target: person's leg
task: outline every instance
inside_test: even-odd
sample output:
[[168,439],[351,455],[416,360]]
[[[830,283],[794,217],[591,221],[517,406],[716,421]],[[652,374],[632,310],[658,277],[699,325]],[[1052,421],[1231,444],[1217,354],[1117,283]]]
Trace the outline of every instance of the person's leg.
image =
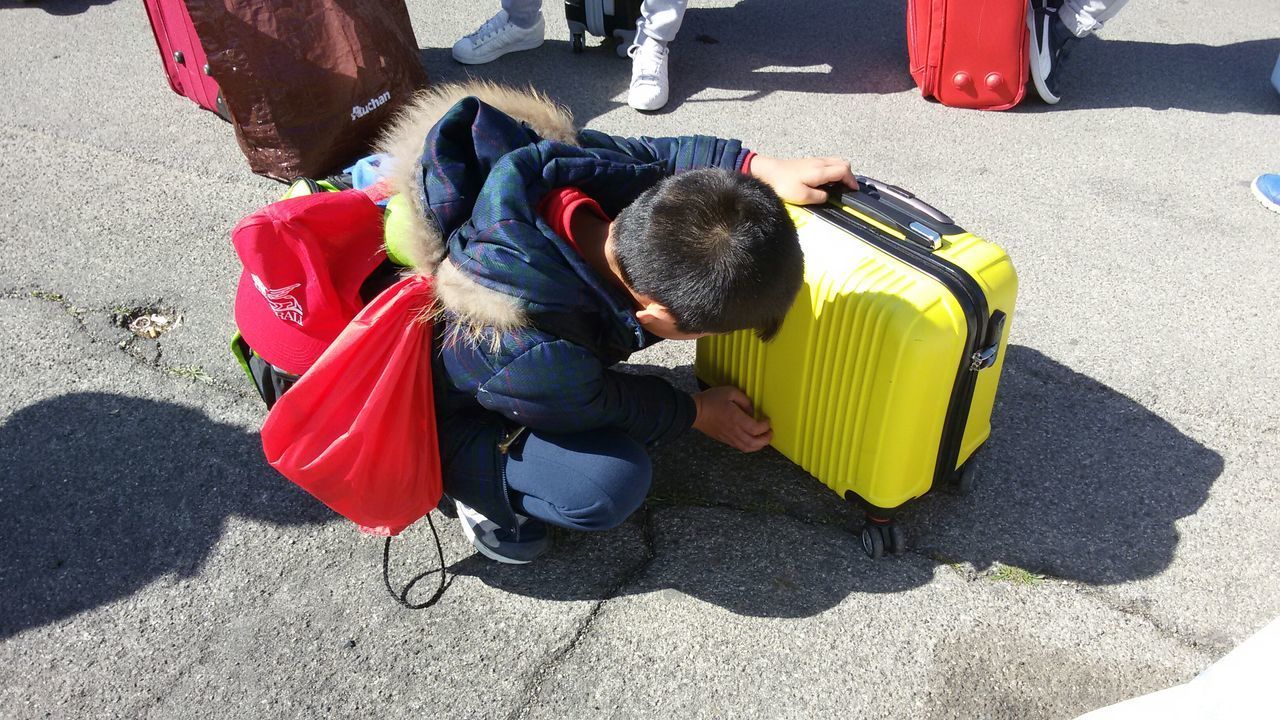
[[521,564],[535,559],[549,547],[547,523],[578,530],[604,530],[618,525],[641,505],[650,485],[651,467],[647,453],[641,444],[616,430],[567,435],[532,433],[523,429],[504,454],[499,447],[511,438],[513,430],[497,413],[457,414],[441,424],[440,442],[444,490],[454,502],[464,536],[480,553],[499,562]]
[[1059,89],[1063,65],[1070,55],[1072,45],[1082,38],[1095,32],[1108,20],[1121,10],[1128,0],[1030,0],[1027,11],[1027,20],[1030,32],[1030,75],[1037,94],[1048,104],[1056,104],[1061,96]]
[[665,45],[674,40],[681,26],[688,0],[644,0],[636,40],[637,44],[645,38],[651,38]]
[[590,432],[561,435],[535,432],[514,445],[509,453],[505,468],[512,506],[517,513],[564,528],[593,531],[610,529],[620,524],[641,506],[649,490],[652,472],[649,456],[643,445],[620,431],[602,430]]
[[519,27],[525,29],[534,27],[542,17],[541,12],[542,0],[502,0],[501,5],[511,21]]
[[444,493],[449,497],[442,499],[442,511],[448,514],[448,505],[452,505],[466,540],[485,556],[503,563],[521,564],[532,561],[550,547],[546,524],[521,516],[513,509],[502,479],[506,456],[499,448],[512,431],[501,414],[486,412],[461,412],[438,418],[437,422]]
[[680,28],[687,5],[687,0],[644,0],[641,11],[634,43],[628,52],[633,61],[632,76],[627,102],[634,108],[640,110],[657,110],[666,104],[669,92],[667,44],[675,38]]
[[1065,0],[1058,12],[1058,16],[1068,30],[1077,38],[1082,38],[1096,32],[1112,17],[1126,5],[1129,0]]
[[1065,11],[1066,5],[1055,5],[1054,0],[1030,0],[1027,9],[1027,20],[1029,31],[1029,73],[1035,91],[1046,104],[1055,104],[1060,101],[1059,83],[1061,76],[1061,66],[1069,54],[1069,46],[1078,40],[1062,19],[1061,13]]
[[452,49],[453,59],[466,64],[481,64],[489,62],[508,53],[536,48],[544,42],[545,29],[541,10],[542,0],[502,0],[502,10],[483,24],[475,31],[455,43]]

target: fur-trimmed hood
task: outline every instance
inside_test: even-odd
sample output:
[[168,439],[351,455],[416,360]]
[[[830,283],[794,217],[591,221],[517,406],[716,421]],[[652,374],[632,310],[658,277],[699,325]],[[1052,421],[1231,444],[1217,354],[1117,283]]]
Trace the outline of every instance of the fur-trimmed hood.
[[[534,90],[517,90],[485,82],[439,86],[415,97],[385,134],[377,149],[389,157],[387,171],[395,192],[410,200],[405,224],[412,229],[395,240],[396,255],[421,273],[434,275],[437,307],[453,316],[452,326],[478,333],[489,327],[496,337],[533,324],[546,329],[550,316],[599,317],[610,330],[604,331],[633,349],[645,339],[631,308],[631,299],[592,270],[567,241],[548,230],[535,208],[555,188],[576,187],[596,201],[607,216],[613,217],[664,178],[688,170],[711,167],[740,172],[750,153],[735,140],[696,135],[673,138],[616,137],[590,130],[576,130],[568,112]],[[569,337],[561,329],[552,334]]]
[[397,249],[417,272],[435,275],[437,303],[471,326],[490,326],[502,332],[528,323],[516,299],[481,285],[444,258],[447,253],[446,241],[428,207],[422,181],[424,142],[441,118],[462,99],[474,97],[524,124],[541,138],[571,145],[577,145],[577,132],[570,112],[533,88],[520,90],[484,81],[440,85],[418,93],[398,114],[379,141],[377,150],[390,158],[389,177],[395,192],[410,199],[413,210],[408,237],[401,240]]

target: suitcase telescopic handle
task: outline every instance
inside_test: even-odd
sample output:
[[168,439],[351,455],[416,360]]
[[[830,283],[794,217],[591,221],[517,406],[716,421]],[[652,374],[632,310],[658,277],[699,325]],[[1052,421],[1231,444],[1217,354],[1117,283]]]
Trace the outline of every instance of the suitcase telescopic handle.
[[897,186],[886,183],[864,176],[855,176],[860,185],[878,192],[882,195],[887,195],[915,210],[931,220],[944,225],[955,225],[954,221],[948,216],[909,192]]
[[859,186],[856,192],[842,185],[833,185],[828,187],[830,200],[852,208],[895,230],[913,241],[932,249],[940,248],[942,236],[959,234],[964,231],[949,217],[902,188],[862,176],[855,176]]

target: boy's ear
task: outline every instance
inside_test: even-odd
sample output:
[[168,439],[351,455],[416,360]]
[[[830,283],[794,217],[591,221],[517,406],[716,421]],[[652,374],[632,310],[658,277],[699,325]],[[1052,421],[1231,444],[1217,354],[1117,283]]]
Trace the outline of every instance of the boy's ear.
[[636,317],[644,329],[659,337],[672,340],[695,340],[710,333],[689,333],[680,329],[675,314],[661,303],[649,302],[640,310],[636,311]]
[[659,303],[650,301],[641,309],[636,312],[636,316],[641,325],[647,329],[654,327],[669,327],[674,328],[676,324],[676,319],[673,313],[665,306]]

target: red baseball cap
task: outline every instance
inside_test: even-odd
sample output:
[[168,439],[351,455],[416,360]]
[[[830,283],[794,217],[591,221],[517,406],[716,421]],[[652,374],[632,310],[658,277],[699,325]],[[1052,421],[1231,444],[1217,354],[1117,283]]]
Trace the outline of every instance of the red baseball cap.
[[264,360],[292,374],[302,374],[313,364],[362,308],[359,287],[384,259],[383,212],[363,191],[318,192],[273,203],[243,219],[232,232],[232,242],[244,267],[235,302],[235,320],[242,337]]

